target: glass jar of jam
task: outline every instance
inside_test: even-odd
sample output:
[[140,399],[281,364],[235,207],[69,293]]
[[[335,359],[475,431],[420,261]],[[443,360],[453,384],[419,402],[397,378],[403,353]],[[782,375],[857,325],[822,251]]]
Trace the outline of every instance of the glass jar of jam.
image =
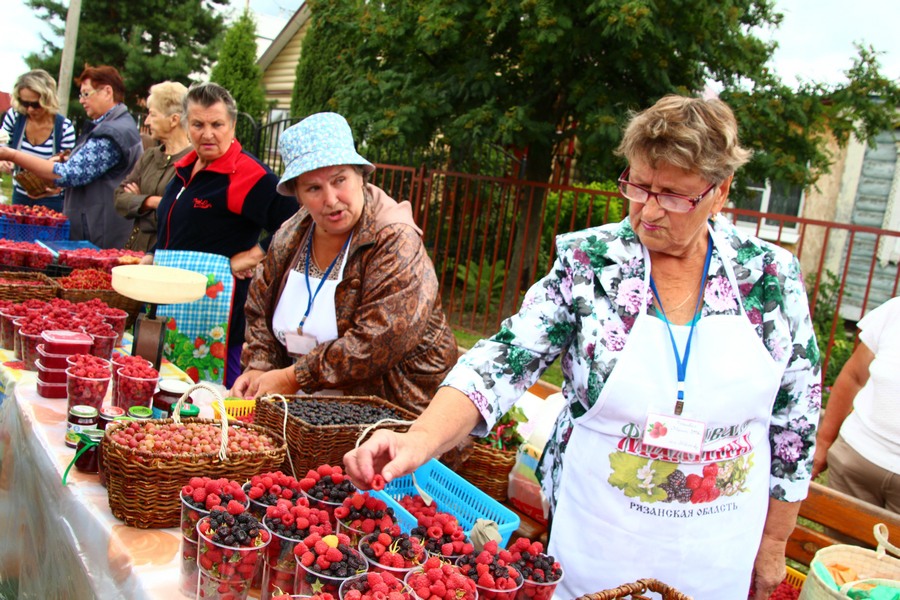
[[145,406],[131,406],[127,412],[127,416],[135,420],[148,420],[152,418],[152,411],[149,407]]
[[98,429],[90,429],[82,432],[83,436],[87,438],[87,443],[83,438],[79,438],[76,449],[76,454],[87,446],[87,447],[75,461],[75,468],[84,473],[98,473],[99,468],[100,444],[105,432]]
[[[173,413],[173,408],[177,401],[190,389],[191,384],[182,380],[176,379],[160,379],[158,385],[158,389],[154,395],[153,400],[152,414],[154,419],[161,419],[170,418]],[[185,400],[184,405],[192,403],[192,399],[189,395]]]
[[121,407],[109,405],[101,408],[99,412],[99,418],[98,429],[105,430],[107,425],[118,417],[125,416],[125,410]]
[[76,448],[79,440],[78,434],[90,429],[96,429],[99,421],[99,414],[97,409],[87,405],[76,405],[69,410],[65,438],[65,442],[68,447]]
[[198,406],[191,404],[183,404],[179,411],[179,415],[182,419],[187,418],[194,418],[199,417],[200,409]]

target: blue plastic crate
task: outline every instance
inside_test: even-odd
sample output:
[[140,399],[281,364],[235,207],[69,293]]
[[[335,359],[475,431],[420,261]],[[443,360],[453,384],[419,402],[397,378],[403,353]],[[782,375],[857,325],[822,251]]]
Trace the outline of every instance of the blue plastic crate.
[[[408,533],[418,524],[414,516],[401,506],[397,501],[384,491],[369,490],[368,492],[371,496],[376,497],[384,501],[388,507],[393,509],[395,517],[402,531]],[[0,403],[2,403],[2,397],[0,397]]]
[[[452,514],[469,535],[477,519],[487,519],[497,523],[499,532],[502,537],[501,546],[506,546],[512,533],[519,527],[520,519],[513,511],[507,508],[438,461],[433,459],[420,467],[415,473],[418,485],[434,499],[440,512]],[[419,495],[410,474],[390,482],[383,491],[396,501],[407,495]],[[417,520],[398,504],[395,508],[407,514],[414,527]],[[401,528],[407,519],[401,520]]]
[[0,218],[0,237],[10,240],[33,242],[39,240],[45,241],[68,240],[70,235],[70,224],[68,220],[64,221],[62,225],[58,226],[49,226],[26,224],[12,221],[7,218]]

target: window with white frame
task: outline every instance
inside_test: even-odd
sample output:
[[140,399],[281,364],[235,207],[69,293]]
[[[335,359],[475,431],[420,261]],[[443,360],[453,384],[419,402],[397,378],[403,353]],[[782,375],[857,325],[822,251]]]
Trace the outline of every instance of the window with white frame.
[[746,194],[740,199],[737,208],[766,213],[762,218],[748,215],[736,215],[735,220],[737,225],[752,234],[765,239],[793,243],[798,238],[798,226],[797,222],[780,220],[777,215],[797,217],[801,215],[804,198],[804,189],[799,185],[767,180],[764,184],[758,182],[749,184],[746,189]]

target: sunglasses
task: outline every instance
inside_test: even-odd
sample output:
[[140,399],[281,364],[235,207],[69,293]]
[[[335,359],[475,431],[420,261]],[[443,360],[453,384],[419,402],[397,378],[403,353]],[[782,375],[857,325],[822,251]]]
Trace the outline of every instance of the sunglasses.
[[40,109],[42,106],[39,101],[26,101],[19,98],[18,103],[25,109]]

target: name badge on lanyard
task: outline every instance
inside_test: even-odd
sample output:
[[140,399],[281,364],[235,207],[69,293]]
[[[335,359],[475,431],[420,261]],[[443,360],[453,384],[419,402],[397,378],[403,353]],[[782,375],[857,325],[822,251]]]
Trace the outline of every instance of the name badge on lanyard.
[[683,357],[680,352],[652,277],[650,277],[650,286],[662,312],[671,342],[676,363],[676,371],[678,379],[676,400],[672,414],[649,412],[644,431],[642,442],[647,445],[695,454],[699,454],[703,444],[706,426],[704,422],[681,417],[685,401],[684,391],[687,367],[693,335],[697,320],[696,316],[702,301],[707,276],[711,260],[713,242],[710,235],[701,281],[700,292],[698,297]]
[[298,333],[299,332],[286,331],[284,334],[286,347],[289,355],[295,357],[308,354],[318,343],[317,338],[308,334]]

